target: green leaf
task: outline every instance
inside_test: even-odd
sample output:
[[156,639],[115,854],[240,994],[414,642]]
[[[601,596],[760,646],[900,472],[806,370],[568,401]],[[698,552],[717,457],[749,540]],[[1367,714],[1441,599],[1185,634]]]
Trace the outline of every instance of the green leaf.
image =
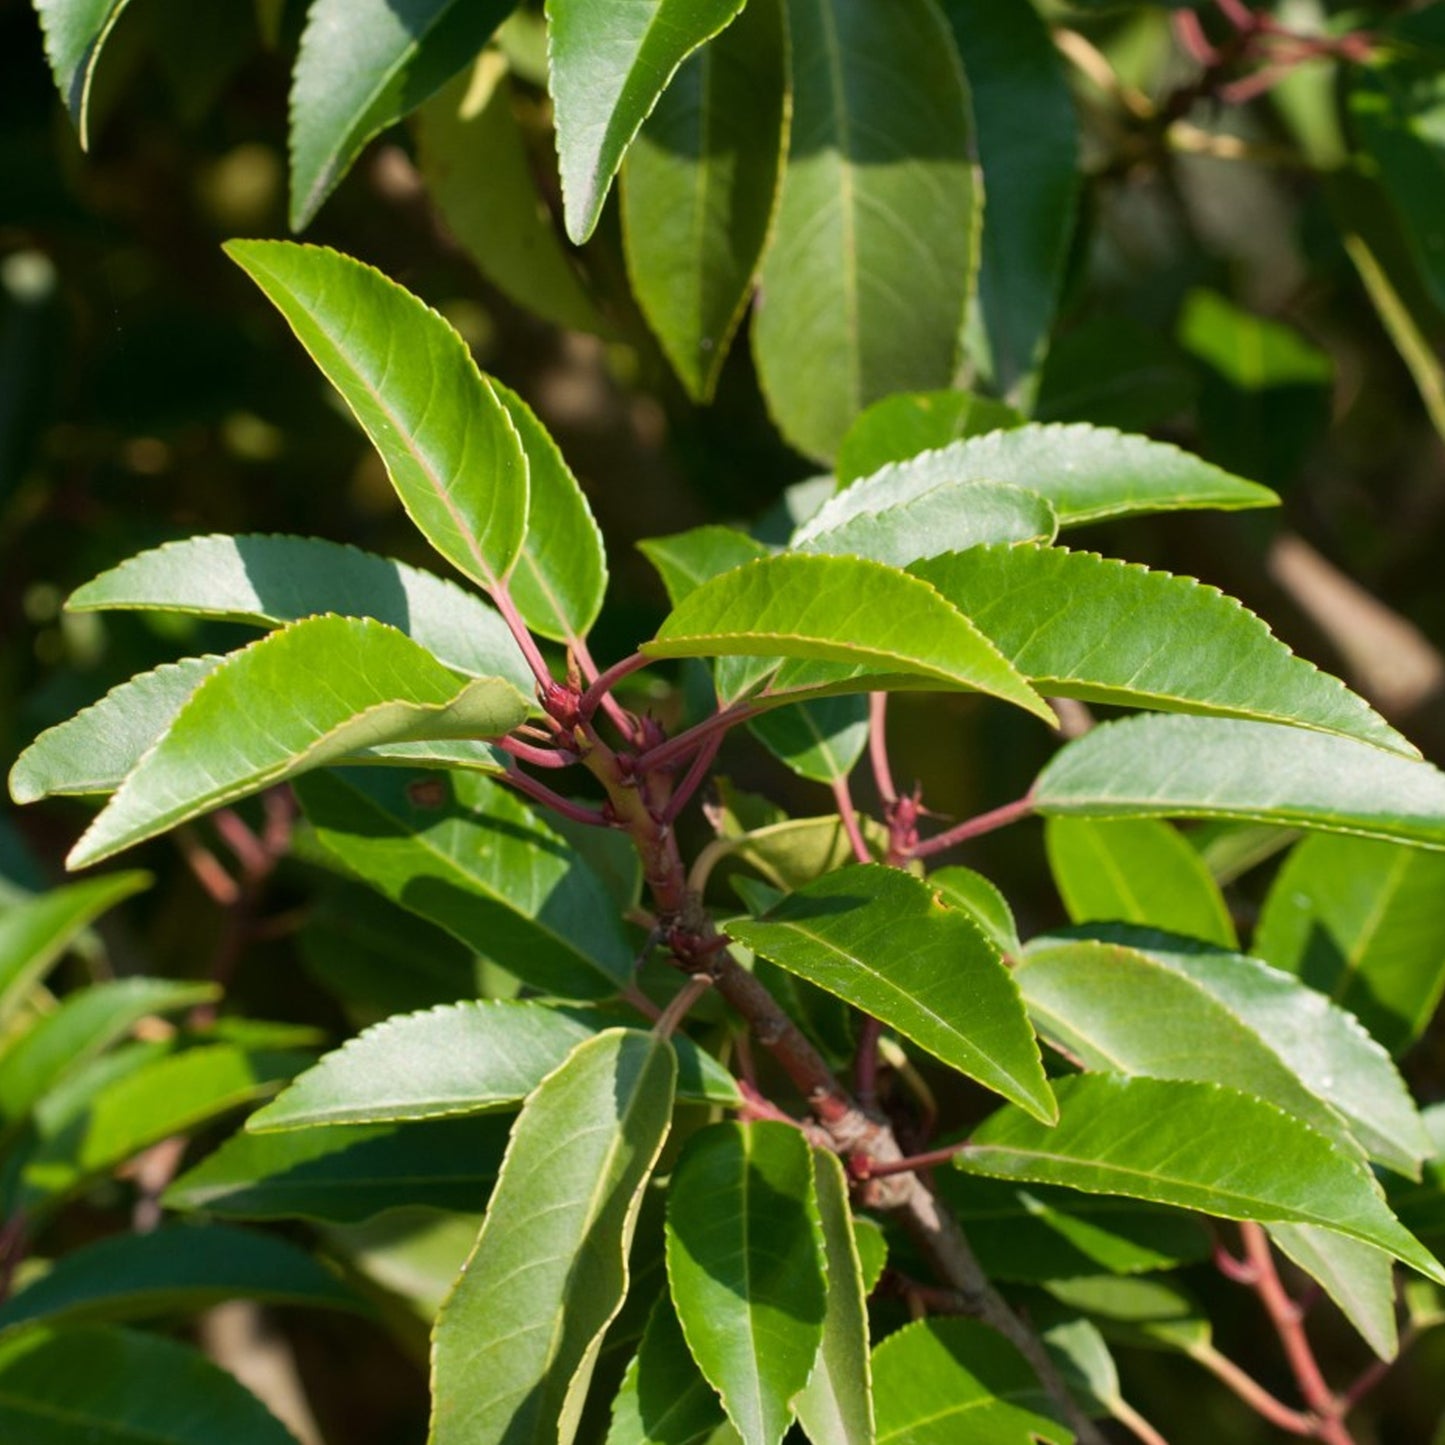
[[847,696],[802,703],[768,712],[752,720],[749,727],[771,752],[801,777],[826,784],[848,776],[868,743],[868,702],[865,697]]
[[798,1419],[812,1445],[873,1445],[874,1430],[867,1308],[859,1254],[854,1235],[847,1180],[836,1154],[816,1148],[812,1150],[815,1189],[823,1240],[827,1282],[827,1306],[817,1359],[806,1386],[796,1400]]
[[622,172],[622,220],[628,272],[635,298],[690,396],[701,403],[710,400],[736,330],[746,308],[776,206],[787,130],[788,72],[784,10],[777,0],[753,0],[733,24],[697,51],[680,68],[637,135]]
[[233,1219],[299,1219],[338,1224],[359,1223],[385,1211],[418,1206],[441,1211],[479,1211],[484,1205],[501,1164],[511,1119],[498,1116],[401,1124],[339,1125],[267,1134],[237,1133],[170,1185],[163,1198],[166,1208]]
[[1365,1165],[1274,1106],[1238,1091],[1214,1084],[1099,1074],[1054,1081],[1061,1116],[1052,1129],[1007,1105],[976,1130],[966,1149],[955,1157],[960,1168],[992,1176],[1151,1200],[1226,1218],[1316,1225],[1379,1247],[1436,1281],[1445,1281],[1445,1269],[1393,1218]]
[[1445,856],[1395,844],[1339,837],[1311,836],[1298,845],[1285,862],[1267,896],[1254,941],[1254,952],[1277,967],[1294,974],[1353,1013],[1393,1052],[1400,1053],[1424,1032],[1445,990],[1445,913],[1439,906],[1445,891]]
[[987,633],[1020,671],[1044,693],[1120,705],[1274,721],[1355,738],[1416,758],[1419,752],[1342,683],[1289,652],[1261,620],[1216,589],[1185,578],[1086,553],[1051,547],[993,546],[919,562],[909,570],[928,581]]
[[436,550],[463,573],[491,591],[505,577],[522,549],[528,512],[528,460],[515,424],[456,331],[418,299],[368,266],[330,250],[281,242],[229,242],[225,249],[275,305],[370,436],[409,515]]
[[1393,1360],[1399,1350],[1394,1269],[1389,1255],[1374,1247],[1313,1226],[1277,1224],[1270,1227],[1271,1239],[1296,1265],[1321,1284],[1328,1295],[1381,1359]]
[[857,515],[911,502],[940,485],[983,480],[1011,485],[1040,493],[1051,505],[1064,529],[1112,517],[1162,511],[1205,508],[1227,510],[1277,505],[1278,497],[1267,488],[1234,476],[1170,445],[1089,425],[1034,424],[969,438],[890,465],[850,485],[824,505],[799,532],[798,541]]
[[1063,748],[1039,775],[1031,795],[1040,814],[1103,817],[1219,817],[1353,834],[1445,849],[1445,775],[1427,763],[1396,756],[1355,740],[1253,721],[1182,716],[1140,716],[1101,726]]
[[958,389],[891,395],[869,406],[851,425],[838,449],[834,464],[839,489],[888,465],[968,437],[1024,425],[1024,417],[1007,404]]
[[870,0],[790,0],[789,13],[794,95],[790,149],[774,233],[764,265],[753,340],[764,396],[785,437],[808,456],[831,457],[855,417],[871,403],[894,392],[944,387],[953,379],[976,250],[976,215],[966,92],[961,68],[942,17],[927,0],[893,0],[884,11]]
[[296,1445],[294,1438],[239,1381],[191,1347],[159,1336],[106,1327],[28,1331],[0,1348],[0,1437],[30,1445],[148,1445]]
[[970,915],[1001,954],[1011,957],[1021,954],[1023,947],[1012,911],[1004,895],[992,881],[971,869],[954,865],[928,873],[928,885],[938,891],[945,903]]
[[745,533],[729,527],[708,525],[670,536],[639,541],[636,545],[657,571],[674,607],[704,583],[745,563],[770,556],[770,549]]
[[532,1093],[519,1117],[476,1245],[438,1317],[434,1334],[432,1440],[437,1445],[571,1441],[603,1333],[622,1305],[628,1286],[627,1256],[642,1192],[669,1128],[673,1101],[674,1055],[664,1040],[634,1031],[613,1029],[584,1042]]
[[1112,1339],[1134,1348],[1177,1350],[1192,1356],[1209,1355],[1213,1330],[1208,1317],[1198,1303],[1173,1281],[1158,1277],[1135,1277],[1086,1276],[1050,1282],[1048,1293],[1073,1310],[1081,1310],[1103,1323],[1104,1332]]
[[[516,1108],[575,1048],[613,1018],[580,1009],[563,1010],[527,1001],[468,1001],[382,1022],[353,1038],[306,1073],[272,1103],[249,1118],[247,1128],[255,1131],[305,1129],[320,1125],[405,1121]],[[695,1101],[735,1107],[741,1099],[730,1076],[683,1035],[670,1040],[679,1055],[678,1097]]]
[[1012,1100],[1045,1122],[1055,1118],[1053,1099],[1016,986],[998,953],[969,915],[944,906],[925,883],[897,869],[872,864],[831,873],[782,900],[763,919],[730,921],[728,933],[781,967],[812,982],[879,1019],[959,1071]]
[[1007,1341],[980,1322],[959,1318],[921,1320],[888,1336],[873,1351],[878,1445],[956,1445],[965,1440],[1001,1445],[1069,1444],[1073,1435],[1047,1414],[1046,1398],[1031,1368]]
[[0,1021],[9,1018],[90,923],[126,898],[150,886],[151,875],[133,870],[59,887],[38,896],[0,907]]
[[1076,923],[1115,921],[1144,924],[1232,949],[1239,943],[1222,894],[1199,855],[1175,828],[1153,819],[1102,820],[1060,817],[1047,820],[1045,839],[1051,873],[1070,917]]
[[1027,405],[1033,394],[1063,282],[1079,189],[1079,128],[1070,89],[1050,31],[1032,3],[998,4],[990,0],[942,0],[941,8],[952,29],[966,70],[985,192],[982,241],[974,351],[985,376],[1006,398]]
[[573,242],[583,243],[595,229],[613,178],[636,134],[681,64],[692,51],[723,29],[742,8],[743,0],[646,0],[623,7],[600,8],[588,0],[548,0],[549,54],[566,228]]
[[170,1227],[147,1234],[123,1233],[86,1245],[55,1260],[48,1272],[0,1305],[0,1332],[33,1325],[142,1319],[178,1312],[195,1312],[236,1297],[317,1308],[360,1310],[361,1301],[308,1253],[275,1237],[225,1226]]
[[100,54],[128,0],[34,0],[44,34],[46,54],[62,99],[78,132],[82,150],[89,147],[89,118],[91,91]]
[[827,1288],[825,1255],[809,1147],[800,1132],[785,1123],[716,1123],[694,1135],[677,1163],[667,1201],[667,1265],[671,1294],[688,1347],[746,1445],[779,1445],[792,1417],[794,1399],[807,1382],[823,1336]]
[[171,611],[274,628],[321,612],[372,618],[407,634],[448,666],[475,675],[502,676],[529,694],[534,680],[517,646],[498,614],[477,596],[427,571],[349,547],[313,538],[252,534],[199,537],[172,543],[135,555],[82,586],[66,600],[68,611],[116,610]]
[[295,232],[304,228],[371,138],[421,104],[472,58],[513,7],[513,0],[363,0],[312,0],[294,72],[291,95],[291,184],[290,225]]
[[923,583],[877,563],[850,558],[783,555],[749,563],[703,584],[684,599],[642,651],[660,657],[737,655],[825,660],[870,667],[876,671],[928,679],[933,684],[991,693],[1052,722],[1051,712],[971,623]]
[[397,630],[369,620],[322,616],[294,623],[233,654],[200,684],[163,737],[141,760],[68,856],[70,867],[87,866],[190,819],[263,788],[372,746],[413,740],[499,737],[526,719],[528,700],[508,682],[495,678],[462,679]]
[[665,1294],[656,1300],[636,1355],[630,1364],[614,1402],[606,1445],[705,1445],[726,1421],[726,1415],[717,1396],[692,1359],[669,1297]]
[[618,913],[601,882],[567,842],[507,789],[477,775],[433,775],[424,794],[399,773],[368,770],[312,774],[297,784],[297,794],[322,846],[356,875],[397,904],[430,920],[538,989],[568,997],[599,997],[613,995],[631,976],[635,952],[623,934]]
[[1033,415],[1040,422],[1087,422],[1128,432],[1141,432],[1159,428],[1188,410],[1200,388],[1196,369],[1172,339],[1155,328],[1111,311],[1073,325],[1051,342],[1038,383]]
[[[853,861],[852,847],[840,818],[835,813],[814,818],[797,818],[763,826],[730,839],[727,854],[755,869],[777,889],[789,893]],[[887,831],[870,820],[862,820],[864,836],[880,859],[886,853]]]

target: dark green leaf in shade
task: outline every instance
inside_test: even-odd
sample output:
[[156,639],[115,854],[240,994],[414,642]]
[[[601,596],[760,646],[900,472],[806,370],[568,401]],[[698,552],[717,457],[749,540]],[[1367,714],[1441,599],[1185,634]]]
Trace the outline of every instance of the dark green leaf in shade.
[[849,775],[868,742],[868,700],[862,696],[842,696],[797,704],[767,712],[752,721],[749,728],[774,755],[800,776],[826,785]]
[[854,419],[870,404],[891,393],[944,387],[953,379],[976,253],[976,207],[965,83],[943,18],[928,0],[893,0],[884,11],[871,0],[790,0],[789,13],[794,94],[791,139],[778,217],[764,266],[753,343],[764,394],[785,438],[808,456],[831,458]]
[[1262,722],[1207,717],[1146,715],[1103,725],[1063,748],[1037,778],[1032,794],[1037,811],[1047,816],[1132,817],[1210,817],[1251,821],[1413,843],[1445,850],[1445,775],[1429,764],[1398,756],[1356,740]]
[[705,1445],[726,1422],[726,1415],[715,1391],[707,1382],[689,1352],[669,1296],[663,1294],[654,1305],[635,1358],[630,1363],[614,1402],[606,1445]]
[[1445,988],[1445,856],[1397,844],[1339,837],[1313,836],[1298,844],[1285,863],[1268,893],[1252,950],[1277,967],[1291,972],[1356,1015],[1382,1043],[1398,1054],[1424,1032]]
[[1026,418],[1005,403],[960,390],[892,394],[868,407],[850,426],[840,445],[833,465],[840,489],[889,465],[974,435],[1023,425]]
[[709,401],[750,296],[776,205],[786,144],[788,75],[785,12],[778,0],[752,0],[737,20],[683,63],[637,135],[622,171],[622,220],[629,276],[638,303],[689,395],[699,401]]
[[729,934],[788,971],[798,974],[879,1019],[954,1068],[1012,1100],[1044,1121],[1055,1118],[1053,1099],[1016,986],[998,952],[968,913],[945,906],[924,882],[897,869],[870,865],[833,872],[782,900],[764,918],[730,921]]
[[100,53],[129,0],[36,0],[35,6],[44,32],[46,53],[59,91],[78,133],[82,150],[89,146],[89,116],[91,92]]
[[1206,1355],[1211,1351],[1212,1329],[1210,1320],[1198,1302],[1172,1280],[1160,1276],[1126,1277],[1096,1275],[1053,1281],[1048,1284],[1048,1293],[1072,1310],[1081,1311],[1098,1321],[1109,1338],[1134,1348],[1177,1350],[1190,1355]]
[[644,1187],[669,1129],[673,1104],[674,1056],[666,1042],[650,1034],[614,1029],[584,1041],[530,1096],[519,1117],[476,1245],[436,1320],[432,1356],[432,1439],[434,1445],[571,1444],[603,1334],[623,1303],[628,1287],[627,1256]]
[[704,583],[745,563],[770,556],[770,549],[743,532],[726,526],[708,525],[670,536],[643,540],[636,544],[660,575],[673,607]]
[[1188,358],[1172,340],[1155,329],[1113,312],[1088,319],[1053,339],[1039,381],[1033,416],[1040,422],[1088,422],[1129,432],[1152,431],[1186,411],[1200,387]]
[[478,1213],[440,1213],[424,1208],[397,1208],[364,1223],[333,1225],[324,1230],[328,1248],[346,1259],[351,1268],[403,1303],[420,1321],[424,1330],[429,1330],[474,1245],[483,1218]]
[[668,1198],[667,1264],[671,1295],[689,1349],[746,1445],[779,1445],[793,1416],[793,1401],[810,1377],[823,1335],[827,1292],[826,1263],[809,1146],[797,1129],[777,1122],[714,1124],[693,1136],[676,1166]]

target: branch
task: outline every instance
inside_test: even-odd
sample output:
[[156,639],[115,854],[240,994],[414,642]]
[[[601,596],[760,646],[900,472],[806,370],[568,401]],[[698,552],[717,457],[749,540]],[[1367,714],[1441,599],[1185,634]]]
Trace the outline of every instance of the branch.
[[1030,815],[1034,806],[1032,797],[1026,797],[967,820],[940,834],[916,844],[911,851],[911,857],[918,858],[932,856],[971,839],[1001,828]]
[[1240,1367],[1209,1344],[1192,1347],[1188,1352],[1190,1358],[1213,1375],[1264,1420],[1292,1434],[1307,1437],[1314,1434],[1317,1422],[1311,1415],[1295,1410],[1281,1402]]
[[689,756],[714,732],[729,730],[757,715],[765,709],[752,702],[741,702],[721,710],[702,722],[638,756],[635,763],[635,771],[639,774],[665,769]]

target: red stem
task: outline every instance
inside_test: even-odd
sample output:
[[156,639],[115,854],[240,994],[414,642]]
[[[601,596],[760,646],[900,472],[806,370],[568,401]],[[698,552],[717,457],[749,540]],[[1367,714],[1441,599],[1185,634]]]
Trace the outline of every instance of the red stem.
[[493,745],[522,761],[544,768],[555,769],[565,768],[578,762],[576,755],[551,748],[538,747],[511,737],[503,737],[493,740]]
[[879,1061],[878,1045],[882,1027],[880,1020],[870,1015],[864,1014],[861,1019],[854,1063],[854,1091],[860,1106],[867,1110],[874,1109],[877,1101],[877,1081]]
[[858,816],[852,800],[847,779],[840,776],[833,780],[832,789],[839,814],[856,860],[865,864],[875,861],[862,832]]
[[854,1155],[848,1163],[856,1178],[873,1179],[904,1173],[912,1173],[949,1162],[968,1146],[969,1141],[963,1141],[952,1145],[886,1162],[876,1162],[862,1156]]
[[961,843],[1011,824],[1030,815],[1034,806],[1033,797],[1026,797],[967,820],[944,832],[916,844],[911,851],[911,857],[918,858],[933,856]]
[[573,821],[590,826],[613,826],[612,821],[601,812],[576,803],[558,794],[520,770],[514,769],[500,776],[502,781],[508,783],[534,801]]
[[[640,653],[633,653],[596,676],[579,700],[578,710],[582,718],[590,720],[599,705],[605,705],[617,683],[648,665],[649,659]],[[596,668],[588,657],[587,666]],[[580,644],[574,644],[574,654]],[[584,659],[578,653],[579,663]]]
[[491,596],[495,606],[519,647],[537,682],[544,692],[555,685],[555,680],[532,635],[517,611],[505,583],[498,581],[491,590]]
[[729,730],[764,710],[754,702],[735,703],[715,713],[709,718],[663,743],[639,755],[635,761],[634,772],[639,775],[664,769],[689,756],[715,732]]
[[1307,1437],[1315,1434],[1317,1422],[1313,1416],[1293,1409],[1279,1400],[1234,1362],[1209,1345],[1189,1352],[1194,1361],[1208,1371],[1264,1420],[1292,1434]]
[[688,769],[660,814],[659,821],[665,825],[672,823],[706,780],[723,742],[724,734],[720,731],[706,740],[698,751]]
[[886,721],[888,694],[874,691],[869,697],[869,749],[870,761],[880,798],[885,805],[891,805],[897,801],[898,796],[889,761],[886,742]]

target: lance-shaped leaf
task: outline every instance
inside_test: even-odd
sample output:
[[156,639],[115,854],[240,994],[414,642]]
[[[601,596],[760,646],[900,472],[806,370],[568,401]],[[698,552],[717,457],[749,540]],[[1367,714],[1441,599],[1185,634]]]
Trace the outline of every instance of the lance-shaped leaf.
[[1039,493],[1052,505],[1062,528],[1076,526],[1114,516],[1184,509],[1232,510],[1277,505],[1278,497],[1270,489],[1234,476],[1168,444],[1083,424],[1037,424],[966,439],[891,465],[848,486],[815,514],[800,532],[799,540],[857,515],[911,502],[941,484],[987,480],[1022,487]]
[[[274,1102],[250,1117],[247,1128],[259,1131],[366,1122],[396,1122],[514,1108],[582,1042],[616,1018],[580,1008],[563,1010],[530,1001],[466,1001],[386,1021],[358,1034],[302,1076]],[[678,1097],[703,1102],[736,1106],[740,1097],[730,1076],[682,1035],[671,1040],[679,1055]]]
[[1401,757],[1354,740],[1265,723],[1219,718],[1150,715],[1100,726],[1061,750],[1039,776],[1031,795],[1040,814],[1103,817],[1217,817],[1323,830],[1445,848],[1445,774],[1428,764]]
[[944,387],[952,381],[976,250],[974,184],[964,77],[947,28],[929,0],[894,0],[884,10],[867,0],[794,0],[788,5],[794,89],[791,141],[778,217],[764,267],[753,341],[764,393],[785,437],[809,456],[831,457],[855,417],[870,403],[890,393]]
[[171,1185],[162,1198],[166,1208],[230,1219],[296,1219],[353,1225],[386,1211],[410,1207],[477,1214],[484,1207],[502,1160],[512,1119],[498,1116],[402,1124],[338,1125],[268,1134],[237,1133]]
[[78,133],[82,150],[89,146],[89,107],[91,90],[100,53],[129,0],[36,0],[35,6],[44,32],[46,53],[59,91]]
[[840,489],[889,465],[972,436],[1023,425],[1026,419],[1007,404],[969,392],[951,389],[930,392],[894,394],[868,407],[849,428],[835,458],[836,483]]
[[150,886],[151,876],[142,872],[125,872],[56,888],[38,896],[0,908],[0,1021],[8,1018],[90,923],[122,900]]
[[872,865],[833,872],[783,899],[762,918],[729,922],[728,933],[787,971],[803,977],[879,1019],[954,1068],[1012,1100],[1046,1122],[1056,1116],[1052,1097],[1016,985],[998,953],[969,914],[944,906],[923,881],[896,869]]
[[1353,1013],[1390,1049],[1398,1053],[1419,1037],[1433,1016],[1445,986],[1445,913],[1439,902],[1445,895],[1445,856],[1400,845],[1339,837],[1313,836],[1300,843],[1286,860],[1268,894],[1253,944],[1254,953],[1334,999]]
[[432,1441],[437,1445],[571,1441],[603,1333],[622,1304],[628,1285],[627,1257],[642,1192],[669,1128],[673,1103],[674,1057],[666,1042],[652,1035],[613,1029],[584,1042],[531,1095],[518,1119],[476,1246],[437,1318],[432,1351]]
[[172,611],[270,627],[323,613],[372,618],[406,633],[449,666],[472,674],[505,677],[527,692],[534,682],[526,663],[500,616],[479,597],[427,571],[356,549],[314,538],[255,534],[236,536],[205,536],[167,544],[132,557],[83,585],[66,600],[69,611],[118,610]]
[[726,1415],[716,1393],[703,1376],[689,1352],[669,1295],[659,1297],[650,1315],[636,1355],[631,1361],[614,1402],[606,1445],[712,1445],[716,1432],[726,1427]]
[[556,114],[557,140],[567,232],[576,243],[584,242],[595,228],[613,178],[638,131],[680,65],[692,51],[723,29],[743,7],[743,0],[644,0],[621,7],[599,7],[588,0],[548,0],[550,83]]
[[1038,1441],[1067,1445],[1074,1436],[1047,1414],[1047,1399],[1032,1369],[1009,1343],[981,1322],[958,1318],[919,1321],[888,1336],[872,1352],[879,1445],[955,1445],[962,1441],[988,1441],[990,1445],[1034,1445]]
[[695,401],[709,400],[751,293],[778,195],[786,127],[788,79],[785,14],[778,0],[753,0],[733,24],[689,58],[669,84],[633,144],[622,173],[623,231],[628,269],[637,301],[683,384]]
[[513,685],[498,678],[462,679],[397,630],[373,621],[326,616],[297,622],[232,655],[199,685],[164,736],[142,759],[72,851],[69,865],[83,867],[240,797],[368,747],[433,738],[462,740],[500,736],[525,719],[529,703]]
[[472,58],[513,7],[514,0],[407,0],[312,0],[294,72],[291,96],[291,229],[304,228],[371,138],[422,103]]
[[1417,758],[1419,752],[1342,683],[1289,651],[1259,618],[1211,586],[1089,553],[1037,546],[992,546],[921,561],[909,569],[932,584],[994,640],[1014,665],[1044,693],[1118,705],[1268,720],[1356,738]]
[[826,1264],[809,1147],[799,1132],[781,1123],[715,1124],[693,1136],[678,1163],[668,1195],[667,1264],[671,1295],[688,1347],[746,1445],[778,1445],[793,1416],[793,1400],[809,1379],[823,1333],[827,1293]]
[[984,1122],[954,1161],[965,1170],[1018,1181],[1055,1184],[1088,1192],[1147,1199],[1226,1218],[1315,1225],[1379,1247],[1437,1282],[1445,1282],[1445,1269],[1393,1218],[1365,1164],[1274,1106],[1239,1091],[1215,1084],[1098,1074],[1054,1081],[1061,1115],[1052,1129],[1009,1105]]
[[274,303],[372,440],[409,515],[436,550],[462,572],[490,590],[507,574],[522,548],[528,509],[528,463],[518,432],[501,400],[479,371],[464,341],[444,320],[414,296],[367,265],[326,249],[271,241],[235,241],[224,248]]
[[1274,1223],[1268,1230],[1273,1241],[1299,1268],[1316,1280],[1381,1359],[1393,1360],[1399,1352],[1394,1269],[1390,1256],[1377,1248],[1315,1226]]
[[982,691],[1008,700],[1049,721],[1053,714],[977,629],[930,586],[881,564],[852,558],[785,555],[762,559],[718,576],[687,595],[642,651],[660,657],[740,655],[830,661],[924,679],[936,685]]
[[314,773],[298,784],[297,793],[322,845],[352,872],[397,904],[432,921],[538,989],[568,997],[598,997],[614,994],[630,975],[636,953],[623,934],[616,907],[592,870],[570,845],[512,793],[480,776],[434,776],[420,792],[398,771]]
[[224,1226],[171,1227],[147,1234],[123,1233],[86,1245],[57,1259],[47,1273],[0,1305],[0,1332],[41,1323],[118,1321],[200,1310],[236,1297],[318,1308],[361,1310],[361,1300],[304,1250],[272,1236]]
[[812,1445],[873,1445],[874,1429],[866,1296],[849,1200],[848,1183],[837,1155],[816,1148],[812,1150],[816,1195],[824,1245],[828,1291],[822,1339],[813,1372],[796,1402],[799,1421]]
[[0,1437],[18,1442],[84,1441],[89,1445],[231,1445],[296,1445],[295,1439],[237,1379],[190,1346],[160,1336],[95,1325],[78,1329],[26,1331],[0,1348]]

